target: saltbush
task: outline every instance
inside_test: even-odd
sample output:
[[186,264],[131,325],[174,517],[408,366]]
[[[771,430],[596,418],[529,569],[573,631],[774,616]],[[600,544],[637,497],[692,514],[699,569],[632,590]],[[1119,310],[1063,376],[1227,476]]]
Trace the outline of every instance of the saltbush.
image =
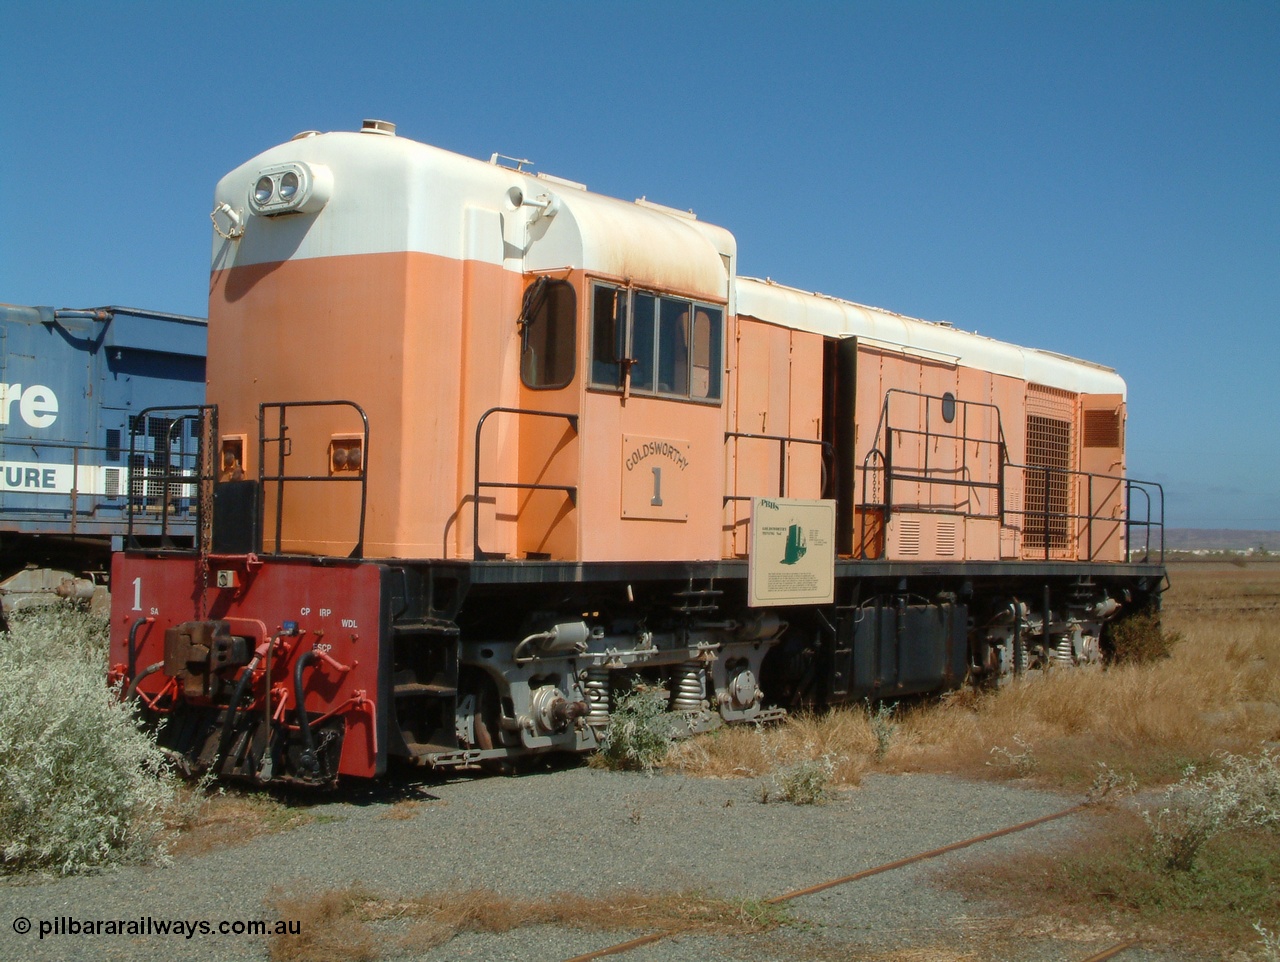
[[868,722],[876,740],[875,757],[877,761],[882,761],[888,753],[893,738],[899,727],[894,718],[897,706],[886,702],[881,702],[873,708],[871,703],[868,699],[865,704]]
[[1106,644],[1110,659],[1117,664],[1148,664],[1169,658],[1175,646],[1183,640],[1179,632],[1166,630],[1163,625],[1160,611],[1156,609],[1145,609],[1127,615],[1107,625]]
[[665,758],[674,740],[671,726],[666,716],[666,699],[663,691],[639,685],[618,698],[602,737],[599,758],[605,767],[617,770],[639,770],[650,774]]
[[1211,839],[1232,829],[1250,827],[1280,829],[1280,757],[1266,748],[1255,758],[1222,753],[1218,770],[1200,775],[1192,765],[1185,770],[1183,778],[1166,791],[1167,804],[1156,812],[1142,812],[1151,832],[1155,851],[1167,868],[1180,871],[1191,869],[1201,848]]
[[803,759],[779,769],[774,778],[779,796],[794,805],[808,805],[825,803],[830,795],[829,785],[835,771],[835,757],[829,753],[816,758]]
[[7,632],[0,634],[0,818],[0,871],[7,873],[44,869],[67,875],[112,862],[149,857],[157,852],[164,827],[163,816],[174,800],[174,786],[165,773],[164,757],[151,736],[140,730],[133,713],[106,684],[107,623],[66,605],[13,615]]
[[1264,962],[1280,962],[1280,933],[1272,932],[1260,923],[1255,923],[1254,927],[1260,936],[1261,958]]

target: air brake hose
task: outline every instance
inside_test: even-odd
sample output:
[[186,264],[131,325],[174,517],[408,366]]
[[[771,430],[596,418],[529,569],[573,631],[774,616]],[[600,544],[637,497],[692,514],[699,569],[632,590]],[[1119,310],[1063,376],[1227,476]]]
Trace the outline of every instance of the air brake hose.
[[124,698],[125,702],[131,702],[137,695],[137,686],[144,679],[164,667],[164,661],[154,663],[146,668],[140,673],[133,677],[128,686]]
[[153,623],[155,619],[151,616],[137,618],[130,628],[127,645],[127,676],[133,681],[136,673],[137,649],[137,634],[142,625]]
[[303,743],[303,751],[299,760],[300,766],[309,774],[315,775],[319,770],[319,761],[315,753],[314,742],[309,719],[305,708],[302,675],[305,666],[318,658],[317,652],[312,648],[301,655],[296,662],[294,672],[294,691],[299,728]]
[[244,695],[250,680],[260,660],[260,654],[255,654],[239,677],[225,716],[217,753],[211,768],[215,769],[221,762],[229,748],[234,729],[234,724],[239,712],[239,705]]

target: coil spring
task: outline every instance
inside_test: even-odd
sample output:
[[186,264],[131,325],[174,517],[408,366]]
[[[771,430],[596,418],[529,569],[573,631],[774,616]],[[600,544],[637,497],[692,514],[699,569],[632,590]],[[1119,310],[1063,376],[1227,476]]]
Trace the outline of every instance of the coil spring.
[[687,662],[676,667],[674,671],[674,692],[670,710],[677,712],[701,711],[704,707],[705,693],[705,678],[702,665],[697,662]]
[[1071,634],[1060,635],[1054,648],[1052,657],[1055,662],[1061,665],[1070,666],[1075,663],[1075,657]]
[[607,668],[596,667],[587,669],[582,688],[590,709],[585,717],[586,723],[590,726],[604,727],[608,725],[609,717],[609,672]]

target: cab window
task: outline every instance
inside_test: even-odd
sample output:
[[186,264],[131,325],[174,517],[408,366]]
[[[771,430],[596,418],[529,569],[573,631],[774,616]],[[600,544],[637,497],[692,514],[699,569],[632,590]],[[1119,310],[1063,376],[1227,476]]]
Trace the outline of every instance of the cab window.
[[721,355],[721,336],[723,313],[719,308],[700,305],[695,309],[692,345],[690,396],[699,399],[719,399],[722,366]]
[[576,317],[576,294],[570,282],[544,277],[537,278],[526,290],[518,325],[521,337],[521,377],[525,386],[536,389],[564,388],[573,380],[574,368]]
[[673,297],[597,284],[593,292],[592,388],[621,389],[629,371],[629,389],[632,393],[649,394],[706,401],[719,401],[721,392],[724,315],[721,307]]
[[622,359],[627,357],[626,344],[626,314],[627,300],[625,291],[597,284],[593,289],[593,314],[591,368],[591,381],[593,385],[618,388],[622,387],[623,369]]

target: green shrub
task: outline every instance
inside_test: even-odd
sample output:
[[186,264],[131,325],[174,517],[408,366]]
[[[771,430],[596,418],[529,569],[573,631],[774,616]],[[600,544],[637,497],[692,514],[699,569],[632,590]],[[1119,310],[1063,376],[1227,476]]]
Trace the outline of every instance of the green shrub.
[[617,700],[602,738],[600,757],[605,767],[617,770],[637,770],[650,773],[664,760],[674,739],[670,723],[666,716],[666,697],[663,691],[638,685]]
[[1117,620],[1106,627],[1110,659],[1117,664],[1147,664],[1170,657],[1174,646],[1183,641],[1179,632],[1164,630],[1159,610],[1144,609]]
[[1166,791],[1167,804],[1155,813],[1143,812],[1143,817],[1150,829],[1155,852],[1167,868],[1179,871],[1191,870],[1201,849],[1211,838],[1236,828],[1252,827],[1272,829],[1280,828],[1280,758],[1265,748],[1256,759],[1223,753],[1219,770],[1200,776],[1190,765],[1181,780]]
[[157,849],[164,828],[163,815],[175,799],[173,788],[165,773],[164,758],[151,737],[140,731],[132,712],[105,683],[107,630],[105,621],[61,605],[14,615],[8,631],[0,636],[0,789],[0,866],[5,873],[44,868],[66,875],[110,862],[151,856]]
[[617,770],[636,770],[651,772],[664,760],[674,740],[671,726],[666,714],[666,695],[664,691],[639,684],[619,697],[610,715],[609,723],[603,735],[600,755],[606,767]]
[[778,794],[787,801],[797,805],[825,803],[829,796],[829,785],[835,770],[834,758],[830,753],[817,758],[805,759],[781,768],[774,776]]
[[866,709],[868,722],[876,739],[875,759],[882,762],[888,752],[893,738],[899,726],[893,720],[897,706],[886,702],[881,702],[873,708],[869,698],[866,703]]

